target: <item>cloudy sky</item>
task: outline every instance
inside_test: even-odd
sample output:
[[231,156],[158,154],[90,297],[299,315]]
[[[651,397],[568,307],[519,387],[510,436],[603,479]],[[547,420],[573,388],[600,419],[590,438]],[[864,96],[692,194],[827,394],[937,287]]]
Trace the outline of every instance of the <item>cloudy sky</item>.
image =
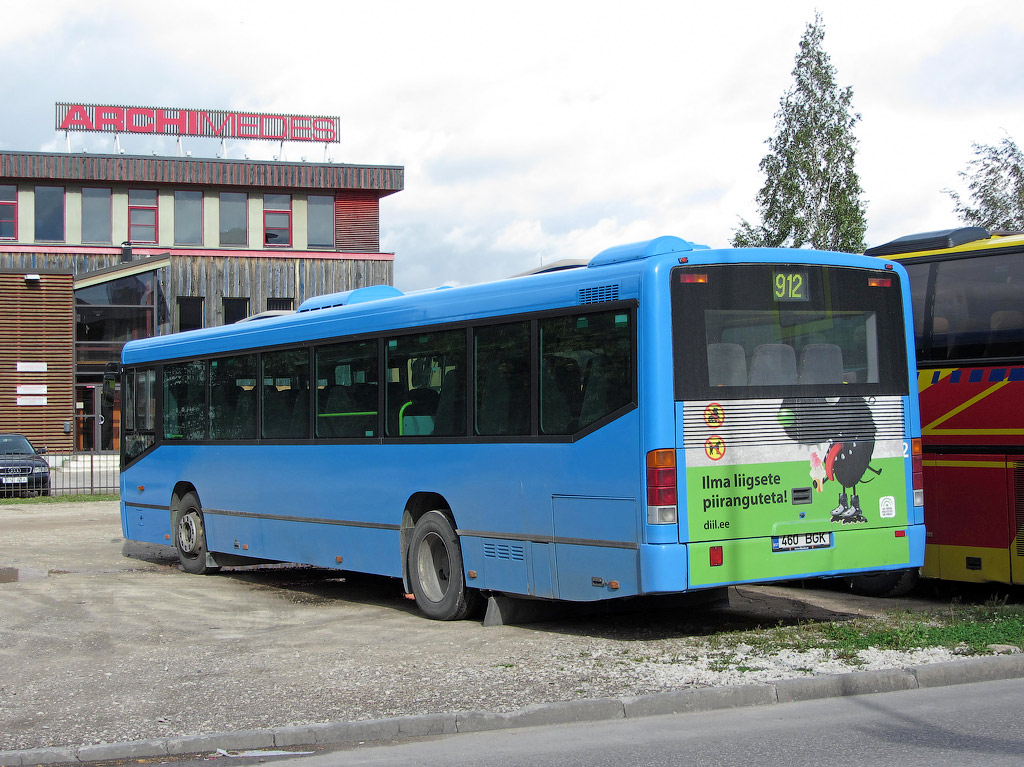
[[[513,2],[280,2],[89,0],[40,0],[7,10],[0,32],[0,149],[63,151],[66,138],[54,131],[54,103],[61,101],[339,115],[342,141],[329,150],[334,162],[405,166],[405,190],[381,201],[381,249],[396,252],[395,283],[404,290],[501,278],[560,258],[587,258],[608,246],[670,234],[713,246],[726,246],[741,217],[756,220],[755,196],[764,181],[758,170],[805,26],[819,9],[825,22],[825,44],[841,85],[853,86],[859,144],[857,166],[868,205],[868,244],[957,224],[946,188],[959,188],[974,142],[995,143],[1007,134],[1024,143],[1024,4],[1017,0],[902,2],[898,0],[747,2],[555,0]],[[121,136],[121,145],[129,154],[175,153],[174,142],[140,136]],[[72,151],[110,152],[111,136],[72,133]],[[229,142],[229,156],[271,158],[278,144]],[[323,161],[323,147],[285,145],[287,160]],[[184,139],[193,156],[215,156],[218,141]]]

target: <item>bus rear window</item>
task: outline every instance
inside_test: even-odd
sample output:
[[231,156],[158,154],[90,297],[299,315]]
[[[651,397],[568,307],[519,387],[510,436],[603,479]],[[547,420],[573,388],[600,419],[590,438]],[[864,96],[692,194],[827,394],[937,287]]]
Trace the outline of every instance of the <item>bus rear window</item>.
[[[906,394],[906,361],[902,319],[902,301],[898,276],[889,271],[881,279],[876,271],[801,265],[797,266],[752,264],[673,270],[673,321],[677,399]],[[691,272],[699,270],[702,280],[685,279]]]

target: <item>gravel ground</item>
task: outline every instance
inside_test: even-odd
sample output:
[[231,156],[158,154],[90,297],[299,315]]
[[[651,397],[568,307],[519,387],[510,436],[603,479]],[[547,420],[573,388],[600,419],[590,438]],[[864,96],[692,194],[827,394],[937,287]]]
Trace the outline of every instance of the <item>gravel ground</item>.
[[763,654],[746,645],[724,654],[711,648],[707,637],[727,631],[803,621],[841,620],[853,614],[877,612],[887,604],[836,592],[760,587],[734,588],[729,607],[556,617],[540,624],[484,628],[479,622],[436,623],[420,618],[395,581],[305,568],[280,566],[201,577],[180,572],[167,549],[123,542],[116,503],[0,505],[0,569],[0,613],[0,750],[124,741],[269,727],[475,709],[508,712],[532,703],[665,692],[682,688],[738,684],[814,674],[898,667],[950,660],[952,653],[938,649],[907,653],[864,651],[856,661],[842,661],[820,651]]

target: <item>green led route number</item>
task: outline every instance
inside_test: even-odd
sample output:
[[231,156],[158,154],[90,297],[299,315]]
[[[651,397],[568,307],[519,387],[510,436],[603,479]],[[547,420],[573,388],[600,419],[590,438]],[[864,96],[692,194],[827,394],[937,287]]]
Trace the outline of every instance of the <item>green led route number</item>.
[[809,301],[807,271],[773,270],[773,296],[776,301]]

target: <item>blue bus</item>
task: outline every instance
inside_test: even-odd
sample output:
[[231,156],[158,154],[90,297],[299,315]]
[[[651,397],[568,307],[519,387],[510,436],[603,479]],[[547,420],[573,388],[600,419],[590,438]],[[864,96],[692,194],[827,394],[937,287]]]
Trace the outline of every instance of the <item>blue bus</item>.
[[464,287],[403,293],[390,286],[373,286],[307,300],[294,314],[129,342],[123,352],[122,524],[127,539],[174,545],[184,570],[201,575],[238,562],[284,561],[395,577],[429,619],[465,618],[488,594],[549,600],[593,601],[711,589],[733,584],[903,569],[921,566],[925,540],[920,482],[920,431],[906,274],[899,264],[865,256],[785,249],[713,250],[672,236],[607,249],[582,266]]

